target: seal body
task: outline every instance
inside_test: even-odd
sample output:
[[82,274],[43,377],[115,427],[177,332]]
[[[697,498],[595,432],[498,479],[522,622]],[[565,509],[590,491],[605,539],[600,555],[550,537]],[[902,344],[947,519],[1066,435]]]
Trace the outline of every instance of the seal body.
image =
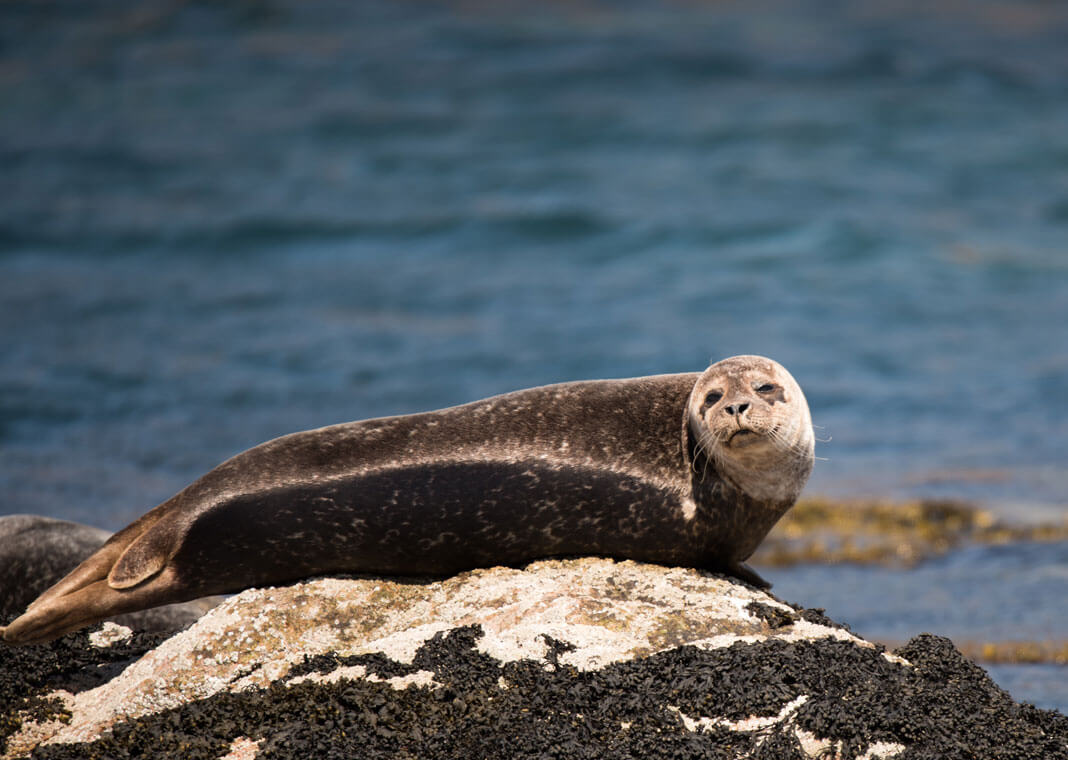
[[117,534],[3,631],[6,642],[27,643],[51,638],[109,614],[328,573],[440,576],[479,566],[515,565],[550,556],[598,555],[730,572],[760,583],[742,563],[798,495],[812,467],[812,434],[807,405],[798,385],[780,365],[760,357],[732,357],[700,373],[567,383],[533,388],[438,411],[342,424],[280,437],[233,457]]

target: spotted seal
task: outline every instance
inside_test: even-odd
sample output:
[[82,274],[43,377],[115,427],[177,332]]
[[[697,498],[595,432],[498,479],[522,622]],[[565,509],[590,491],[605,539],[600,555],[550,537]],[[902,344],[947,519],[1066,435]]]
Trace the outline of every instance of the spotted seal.
[[441,576],[476,567],[515,565],[551,556],[596,555],[720,571],[766,586],[743,562],[799,495],[812,467],[814,439],[808,406],[799,385],[781,365],[765,357],[736,355],[697,373],[563,383],[518,391],[438,411],[353,422],[282,436],[231,458],[118,533],[2,631],[7,643],[28,643],[47,640],[113,614],[204,596],[331,573]]

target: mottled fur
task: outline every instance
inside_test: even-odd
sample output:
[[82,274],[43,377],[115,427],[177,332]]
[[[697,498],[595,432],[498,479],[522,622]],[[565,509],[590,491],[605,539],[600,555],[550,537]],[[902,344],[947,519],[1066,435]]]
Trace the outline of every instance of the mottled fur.
[[[434,412],[348,423],[284,436],[235,456],[115,535],[100,550],[40,598],[2,633],[11,644],[45,640],[117,612],[328,573],[443,575],[474,567],[522,563],[547,556],[600,555],[731,572],[756,582],[761,580],[741,564],[799,493],[812,466],[812,438],[806,402],[794,380],[778,364],[759,357],[733,357],[698,373],[558,384],[525,390]],[[772,404],[750,387],[760,373],[775,379],[789,397]],[[741,420],[755,431],[746,446],[723,438],[722,429]],[[716,412],[734,397],[751,406],[736,417]],[[724,399],[710,408],[704,402],[707,387],[722,384]],[[792,442],[761,423],[757,419],[776,419],[779,431],[794,430]]]

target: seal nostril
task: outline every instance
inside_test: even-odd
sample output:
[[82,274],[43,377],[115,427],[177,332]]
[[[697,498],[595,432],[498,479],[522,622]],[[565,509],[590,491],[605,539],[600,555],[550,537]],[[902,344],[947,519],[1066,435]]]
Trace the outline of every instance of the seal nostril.
[[742,413],[748,409],[750,405],[749,403],[742,403],[740,404],[729,405],[723,408],[729,415],[734,416]]

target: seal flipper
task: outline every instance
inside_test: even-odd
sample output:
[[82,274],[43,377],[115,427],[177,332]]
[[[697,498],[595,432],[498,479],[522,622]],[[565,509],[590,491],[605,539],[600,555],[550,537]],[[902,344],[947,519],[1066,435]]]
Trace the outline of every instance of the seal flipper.
[[[166,570],[170,542],[166,540],[166,531],[154,531],[165,513],[158,508],[113,536],[98,550],[56,584],[44,592],[28,606],[25,612],[0,631],[0,636],[6,643],[23,644],[45,641],[113,615],[168,603],[153,599],[152,589],[157,585],[145,582]],[[118,585],[110,582],[111,574],[117,571]]]
[[[114,590],[103,580],[97,580],[67,594],[45,601],[17,618],[0,631],[3,641],[8,644],[19,645],[42,643],[115,615],[134,611],[167,602],[157,602],[160,590],[152,581],[138,588],[125,591]],[[173,580],[164,573],[164,581]]]
[[772,584],[766,580],[744,562],[735,562],[726,568],[726,572],[732,576],[763,590],[771,589]]
[[126,548],[107,574],[107,583],[112,589],[121,590],[131,588],[158,574],[166,565],[170,552],[172,538],[167,532],[149,529]]
[[101,597],[98,590],[104,584],[99,580],[76,590],[72,593],[47,600],[38,599],[27,611],[6,626],[0,634],[6,643],[19,645],[45,642],[94,622]]
[[106,578],[115,564],[129,547],[137,542],[155,526],[166,513],[169,502],[165,503],[143,515],[143,516],[115,534],[98,549],[67,575],[50,588],[45,591],[27,607],[27,613],[40,607],[54,599],[71,594],[79,589]]
[[106,577],[115,560],[125,547],[121,544],[113,543],[115,536],[113,538],[54,585],[45,591],[26,608],[28,613],[44,606],[53,600],[66,596],[79,590]]

